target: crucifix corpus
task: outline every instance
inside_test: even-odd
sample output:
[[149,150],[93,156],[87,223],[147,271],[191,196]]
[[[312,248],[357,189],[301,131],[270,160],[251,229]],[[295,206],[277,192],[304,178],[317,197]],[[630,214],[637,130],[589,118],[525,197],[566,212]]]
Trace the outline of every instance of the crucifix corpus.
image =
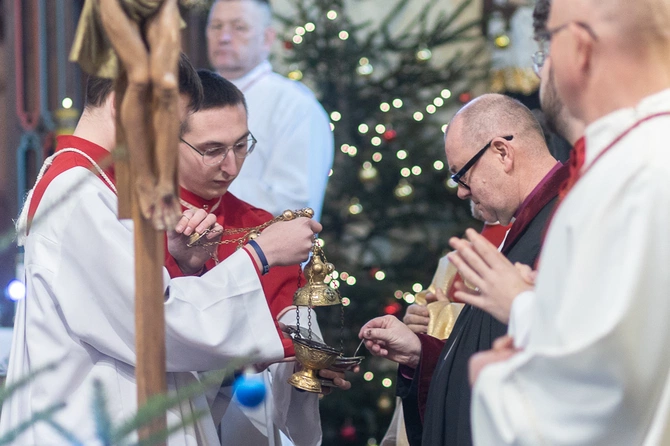
[[[115,90],[117,141],[114,156],[119,205],[119,218],[132,217],[134,224],[135,270],[136,377],[138,393],[138,405],[143,405],[150,396],[166,392],[166,364],[163,280],[162,269],[164,262],[164,230],[175,227],[182,213],[176,193],[178,136],[179,128],[178,103],[178,62],[180,55],[180,18],[177,0],[86,0],[79,23],[71,55],[90,75],[116,79]],[[139,431],[140,439],[146,438],[152,433],[165,429],[166,423],[164,416]]]

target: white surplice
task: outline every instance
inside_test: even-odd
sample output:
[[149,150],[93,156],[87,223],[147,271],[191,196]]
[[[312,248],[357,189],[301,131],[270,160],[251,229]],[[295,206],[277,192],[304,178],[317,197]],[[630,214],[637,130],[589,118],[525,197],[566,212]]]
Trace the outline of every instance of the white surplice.
[[278,215],[287,209],[294,210],[309,206],[315,211],[315,219],[319,221],[330,168],[333,162],[334,144],[327,114],[309,89],[301,83],[293,81],[273,72],[269,61],[264,61],[243,77],[231,81],[244,93],[249,110],[248,117],[249,129],[258,141],[255,150],[246,158],[244,166],[229,189],[235,196],[274,215]]
[[[531,308],[518,311],[515,330],[521,333],[528,329],[523,351],[507,361],[485,367],[474,387],[472,409],[474,442],[479,445],[662,445],[661,435],[670,418],[670,232],[670,116],[656,117],[633,130],[594,163],[595,158],[627,129],[646,117],[670,110],[670,89],[643,99],[635,108],[619,110],[596,121],[586,129],[585,173],[560,206],[552,222],[543,248],[535,296],[522,302]],[[530,322],[530,327],[522,327],[524,319]]]
[[[322,436],[318,394],[300,391],[288,384],[288,380],[296,370],[296,362],[283,362],[270,365],[266,370],[253,376],[264,381],[268,390],[265,400],[255,408],[242,407],[237,400],[233,398],[233,387],[222,387],[213,403],[212,410],[215,422],[220,422],[221,446],[236,446],[246,444],[257,446],[280,446],[284,445],[307,446],[317,446],[321,444]],[[287,325],[297,325],[295,310],[291,310],[282,315],[279,321]],[[317,337],[323,338],[316,318],[316,312],[312,310],[312,328]],[[300,312],[303,329],[308,318],[307,309],[302,307]]]
[[[63,402],[67,405],[55,417],[55,421],[76,434],[87,445],[95,443],[92,403],[93,380],[101,380],[106,392],[108,412],[116,424],[136,412],[134,301],[134,258],[132,222],[117,220],[117,197],[101,180],[85,168],[75,167],[60,174],[51,182],[39,205],[25,247],[27,297],[18,304],[8,379],[8,384],[46,364],[55,363],[58,369],[38,377],[5,404],[1,413],[0,435],[52,404]],[[254,265],[246,252],[240,250],[201,277],[170,278],[164,269],[166,292],[165,311],[168,390],[173,391],[196,380],[192,371],[224,369],[232,359],[255,354],[256,360],[269,362],[283,358],[283,349]],[[210,416],[204,416],[198,424],[179,431],[169,438],[169,446],[218,444],[217,434]],[[38,423],[16,440],[15,445],[57,445],[68,443],[46,423]],[[174,425],[197,409],[209,410],[203,395],[167,412],[168,425]]]

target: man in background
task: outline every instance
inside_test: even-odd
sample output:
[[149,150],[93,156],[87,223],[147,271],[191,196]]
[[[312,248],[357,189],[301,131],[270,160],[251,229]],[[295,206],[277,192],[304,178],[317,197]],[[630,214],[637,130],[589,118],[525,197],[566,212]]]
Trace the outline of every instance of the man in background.
[[211,7],[206,31],[209,61],[215,72],[234,83],[244,94],[249,108],[249,127],[258,141],[255,153],[245,162],[246,166],[230,189],[239,198],[274,215],[289,209],[293,210],[309,206],[315,211],[314,219],[320,218],[328,176],[333,160],[333,138],[327,115],[310,90],[301,84],[274,73],[268,58],[276,34],[271,25],[271,10],[268,0],[217,0]]

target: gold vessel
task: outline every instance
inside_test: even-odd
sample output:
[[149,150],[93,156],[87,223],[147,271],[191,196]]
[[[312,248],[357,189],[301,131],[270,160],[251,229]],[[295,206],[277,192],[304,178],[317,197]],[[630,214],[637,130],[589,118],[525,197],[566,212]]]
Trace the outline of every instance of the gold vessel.
[[333,365],[340,353],[339,351],[326,345],[305,338],[295,337],[293,341],[297,361],[302,365],[303,369],[295,373],[289,378],[288,383],[299,389],[315,393],[322,393],[322,386],[316,371],[327,368]]
[[297,290],[293,299],[293,304],[299,306],[314,307],[336,305],[341,304],[341,297],[339,291],[330,287],[325,282],[325,278],[334,271],[334,265],[326,261],[322,248],[315,242],[312,249],[312,255],[305,268],[304,273],[308,283],[303,287]]

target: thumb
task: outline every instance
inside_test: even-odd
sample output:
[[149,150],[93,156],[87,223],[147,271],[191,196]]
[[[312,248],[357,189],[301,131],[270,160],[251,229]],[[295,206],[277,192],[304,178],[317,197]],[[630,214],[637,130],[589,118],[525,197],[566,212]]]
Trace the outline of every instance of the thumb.
[[430,292],[427,292],[425,295],[426,304],[427,303],[431,303],[439,299],[437,297],[434,293]]
[[438,288],[437,288],[435,296],[437,301],[449,301],[449,300],[446,294],[442,289]]

